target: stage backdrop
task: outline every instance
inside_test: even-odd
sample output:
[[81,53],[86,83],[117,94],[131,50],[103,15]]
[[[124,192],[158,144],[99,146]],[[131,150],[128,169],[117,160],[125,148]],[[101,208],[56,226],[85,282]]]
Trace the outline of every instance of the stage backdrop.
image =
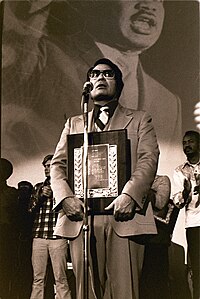
[[[117,60],[119,53],[124,53],[124,44],[129,48],[126,54],[130,57],[130,66],[133,61],[133,80],[140,82],[137,87],[126,85],[126,76],[124,76],[126,101],[133,103],[133,108],[149,110],[155,120],[155,126],[161,150],[159,173],[171,176],[173,169],[185,159],[181,147],[181,137],[183,132],[187,130],[196,129],[193,114],[194,107],[199,99],[199,39],[199,1],[164,1],[165,16],[162,31],[158,40],[147,49],[141,51],[136,48],[131,36],[131,26],[139,26],[141,31],[150,30],[162,22],[163,14],[162,10],[149,16],[139,11],[137,2],[131,1],[129,11],[122,5],[130,1],[60,1],[56,0],[42,1],[35,1],[8,1],[1,5],[3,17],[2,38],[2,57],[1,156],[8,159],[13,163],[14,172],[8,183],[17,186],[18,181],[27,180],[34,184],[44,179],[42,161],[45,154],[53,153],[66,119],[70,116],[80,113],[81,90],[86,79],[86,73],[89,67],[98,59],[106,55],[121,66],[124,74],[123,64]],[[173,98],[173,94],[180,98],[175,109],[159,104],[169,98]],[[160,92],[152,105],[146,105],[141,102],[153,96],[154,83]],[[169,120],[171,115],[177,117],[177,130],[170,132],[172,124],[176,119]],[[146,89],[145,82],[151,83],[151,89]],[[170,133],[178,138],[169,137]],[[125,54],[126,64],[129,59]],[[140,97],[140,92],[146,95]],[[135,22],[140,13],[140,18]],[[137,73],[135,69],[137,64]]]

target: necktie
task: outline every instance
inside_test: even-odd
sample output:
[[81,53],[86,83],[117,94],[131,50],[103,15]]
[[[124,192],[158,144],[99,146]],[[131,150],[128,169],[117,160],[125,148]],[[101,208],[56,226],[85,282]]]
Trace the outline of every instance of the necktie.
[[109,107],[105,106],[103,108],[102,106],[99,110],[99,115],[95,122],[96,125],[98,130],[100,131],[104,131],[103,130],[108,122],[109,120]]

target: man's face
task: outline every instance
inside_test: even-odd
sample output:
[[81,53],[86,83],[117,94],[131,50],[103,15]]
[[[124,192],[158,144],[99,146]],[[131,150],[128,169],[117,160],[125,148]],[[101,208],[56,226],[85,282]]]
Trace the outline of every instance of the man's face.
[[45,173],[45,175],[48,179],[50,176],[50,168],[51,160],[49,160],[45,163],[44,167]]
[[158,39],[160,35],[162,29],[164,17],[164,10],[163,3],[159,1],[154,1],[148,0],[144,1],[140,0],[136,1],[129,1],[119,0],[121,11],[119,20],[119,24],[121,32],[124,37],[136,50],[141,51],[146,49],[153,45]]
[[193,156],[197,154],[199,154],[199,141],[193,136],[187,135],[189,136],[184,136],[183,141],[183,150],[186,156],[189,157]]
[[129,1],[125,0],[105,1],[97,0],[95,1],[79,1],[72,5],[79,5],[78,9],[87,19],[87,28],[96,40],[122,50],[142,51],[152,46],[158,39],[162,30],[164,15],[164,9],[162,1],[156,0],[143,0]]
[[[114,76],[109,76],[109,71],[112,71],[111,67],[105,64],[100,64],[96,66],[95,66],[93,70],[95,74],[96,73],[94,77],[90,77],[90,81],[93,85],[93,89],[91,92],[91,98],[93,99],[94,103],[99,103],[100,101],[107,102],[115,98],[116,94],[116,81]],[[100,73],[98,76],[98,71],[100,71]],[[104,71],[104,73],[101,72]]]

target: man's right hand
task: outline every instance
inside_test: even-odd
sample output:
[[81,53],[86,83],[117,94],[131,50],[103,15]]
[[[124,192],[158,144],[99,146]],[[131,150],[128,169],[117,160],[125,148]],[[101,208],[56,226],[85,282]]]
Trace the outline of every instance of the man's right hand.
[[74,196],[70,197],[68,197],[63,200],[62,203],[62,207],[64,211],[68,217],[71,221],[79,221],[83,220],[83,203],[78,197]]

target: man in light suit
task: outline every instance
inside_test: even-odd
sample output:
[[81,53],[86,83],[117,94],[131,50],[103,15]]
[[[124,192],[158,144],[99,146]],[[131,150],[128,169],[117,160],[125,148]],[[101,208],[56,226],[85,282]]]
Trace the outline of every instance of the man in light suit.
[[[89,237],[89,299],[99,298],[134,299],[139,299],[139,279],[143,262],[144,246],[139,241],[141,235],[157,234],[151,204],[147,206],[145,198],[156,174],[159,151],[151,117],[148,113],[122,107],[118,102],[123,88],[122,74],[119,68],[108,59],[104,58],[97,61],[88,72],[88,77],[93,86],[91,97],[95,107],[88,115],[88,132],[101,130],[105,131],[126,129],[130,145],[131,159],[130,157],[131,174],[130,178],[123,187],[122,191],[105,209],[101,211],[102,215],[93,214],[89,219],[90,226]],[[84,127],[83,115],[68,118],[66,123],[52,161],[51,170],[52,187],[55,198],[55,208],[61,208],[54,234],[71,239],[71,256],[76,278],[77,298],[82,299],[83,289],[83,243],[82,234],[83,202],[72,191],[68,183],[67,169],[71,166],[67,156],[67,136],[71,134],[83,133]],[[101,110],[109,108],[109,112],[102,115]],[[113,215],[108,215],[111,209],[113,209]]]

